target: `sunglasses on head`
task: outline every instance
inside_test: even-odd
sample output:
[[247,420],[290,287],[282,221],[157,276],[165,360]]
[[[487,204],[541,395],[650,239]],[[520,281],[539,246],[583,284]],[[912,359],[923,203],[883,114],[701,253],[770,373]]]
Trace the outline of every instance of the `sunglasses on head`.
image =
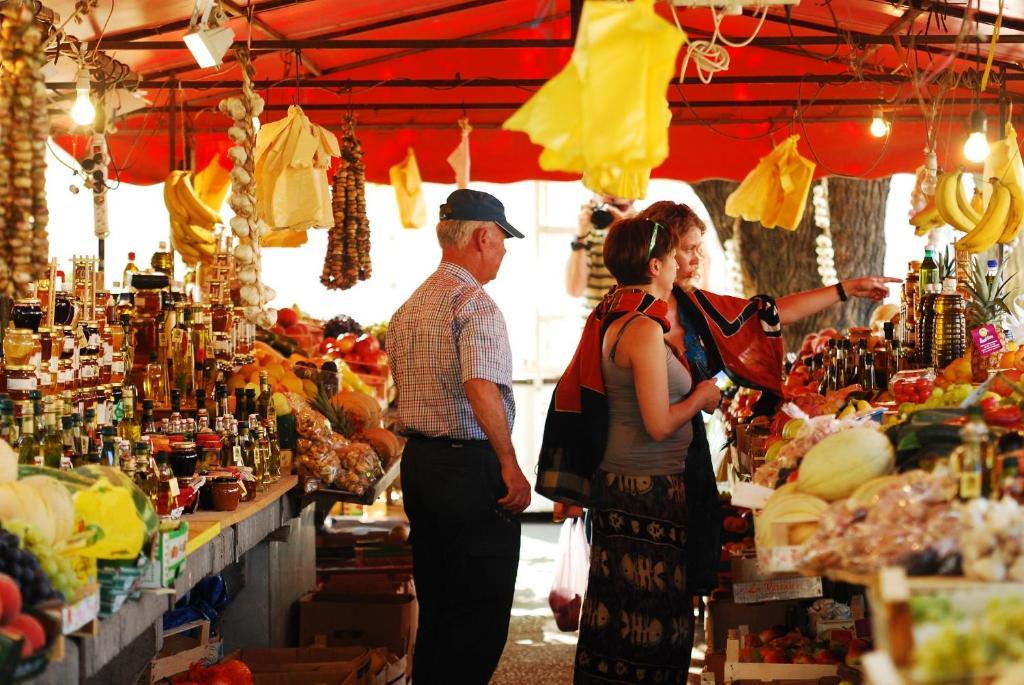
[[658,221],[648,220],[653,226],[653,227],[648,249],[647,258],[648,262],[652,258],[659,230],[665,229]]

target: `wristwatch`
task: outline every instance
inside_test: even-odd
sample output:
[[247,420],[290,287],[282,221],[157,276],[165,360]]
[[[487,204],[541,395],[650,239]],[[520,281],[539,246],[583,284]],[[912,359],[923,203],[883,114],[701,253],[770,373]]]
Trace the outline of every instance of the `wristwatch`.
[[586,241],[579,239],[575,239],[570,243],[572,251],[587,250],[589,249],[589,245]]
[[840,302],[845,302],[848,300],[848,296],[841,282],[837,281],[835,285],[839,298]]

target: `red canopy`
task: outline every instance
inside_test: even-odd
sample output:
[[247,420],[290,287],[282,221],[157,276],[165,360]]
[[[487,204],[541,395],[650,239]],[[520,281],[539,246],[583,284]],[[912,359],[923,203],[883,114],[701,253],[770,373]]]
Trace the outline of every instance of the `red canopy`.
[[[540,150],[522,134],[500,131],[501,122],[569,60],[579,0],[373,0],[367,3],[330,0],[222,0],[239,43],[251,37],[261,92],[269,105],[263,121],[281,118],[288,105],[298,101],[313,120],[337,131],[349,107],[356,115],[370,181],[388,182],[388,167],[402,160],[409,145],[415,149],[424,180],[451,183],[455,176],[444,160],[460,139],[457,120],[465,114],[472,125],[472,179],[498,182],[571,176],[544,173],[536,164]],[[805,0],[796,8],[771,7],[753,45],[728,49],[732,64],[707,85],[698,82],[691,67],[684,85],[671,85],[667,94],[673,108],[670,157],[653,175],[690,181],[713,177],[741,179],[771,147],[792,132],[801,134],[800,152],[818,163],[817,173],[875,177],[913,170],[923,162],[928,117],[938,111],[934,133],[941,166],[965,164],[960,150],[990,46],[972,38],[992,35],[999,0],[981,0],[982,10],[963,30],[967,40],[959,40],[964,6],[939,3],[924,11],[897,0]],[[198,167],[226,144],[227,118],[215,110],[219,99],[238,90],[239,68],[230,55],[221,69],[198,69],[182,41],[194,3],[190,0],[118,0],[111,13],[103,3],[83,24],[69,24],[69,32],[128,65],[139,76],[152,108],[129,115],[107,141],[121,181],[146,184],[162,181],[171,166],[172,103],[177,161],[190,150]],[[990,137],[997,136],[1000,103],[1024,100],[1024,10],[1019,2],[1006,2],[990,82],[979,103],[989,116]],[[708,38],[713,28],[708,8],[678,8],[678,20],[692,39]],[[751,36],[761,15],[750,9],[723,20],[722,33],[734,38]],[[872,138],[867,125],[877,103],[894,122],[889,138]],[[52,82],[72,82],[74,65],[62,59],[47,78]],[[57,141],[74,154],[86,150],[84,139],[61,135]],[[75,0],[50,0],[47,4],[64,18],[72,14]],[[669,4],[659,2],[657,10],[672,22]],[[251,34],[244,18],[248,11],[253,17]]]

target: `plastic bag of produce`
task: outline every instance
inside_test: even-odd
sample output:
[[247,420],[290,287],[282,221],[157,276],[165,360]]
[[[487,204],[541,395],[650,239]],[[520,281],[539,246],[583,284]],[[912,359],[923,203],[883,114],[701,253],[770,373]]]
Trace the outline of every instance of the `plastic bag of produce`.
[[564,521],[559,537],[559,557],[556,565],[553,584],[549,593],[549,603],[559,629],[565,632],[578,631],[582,602],[587,588],[590,559],[590,544],[586,541],[583,518],[571,518]]
[[340,461],[340,470],[335,482],[335,487],[359,495],[366,493],[384,475],[379,456],[369,444],[356,442],[352,444],[338,435],[332,446]]
[[115,485],[104,477],[96,481],[89,489],[79,492],[75,498],[76,513],[86,526],[96,531],[97,535],[91,544],[77,551],[80,555],[94,558],[127,560],[137,558],[151,535],[139,514],[131,491],[126,487]]

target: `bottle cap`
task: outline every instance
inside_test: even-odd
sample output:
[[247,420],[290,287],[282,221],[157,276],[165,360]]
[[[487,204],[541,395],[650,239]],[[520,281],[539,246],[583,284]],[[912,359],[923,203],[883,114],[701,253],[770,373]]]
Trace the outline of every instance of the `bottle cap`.
[[987,268],[997,268],[998,264],[997,260],[993,259],[990,259],[986,261]]
[[166,241],[160,241],[158,247],[159,251],[164,252],[168,251],[167,250],[167,245]]
[[128,257],[129,261],[134,261],[136,258],[136,254],[133,250],[128,252]]

